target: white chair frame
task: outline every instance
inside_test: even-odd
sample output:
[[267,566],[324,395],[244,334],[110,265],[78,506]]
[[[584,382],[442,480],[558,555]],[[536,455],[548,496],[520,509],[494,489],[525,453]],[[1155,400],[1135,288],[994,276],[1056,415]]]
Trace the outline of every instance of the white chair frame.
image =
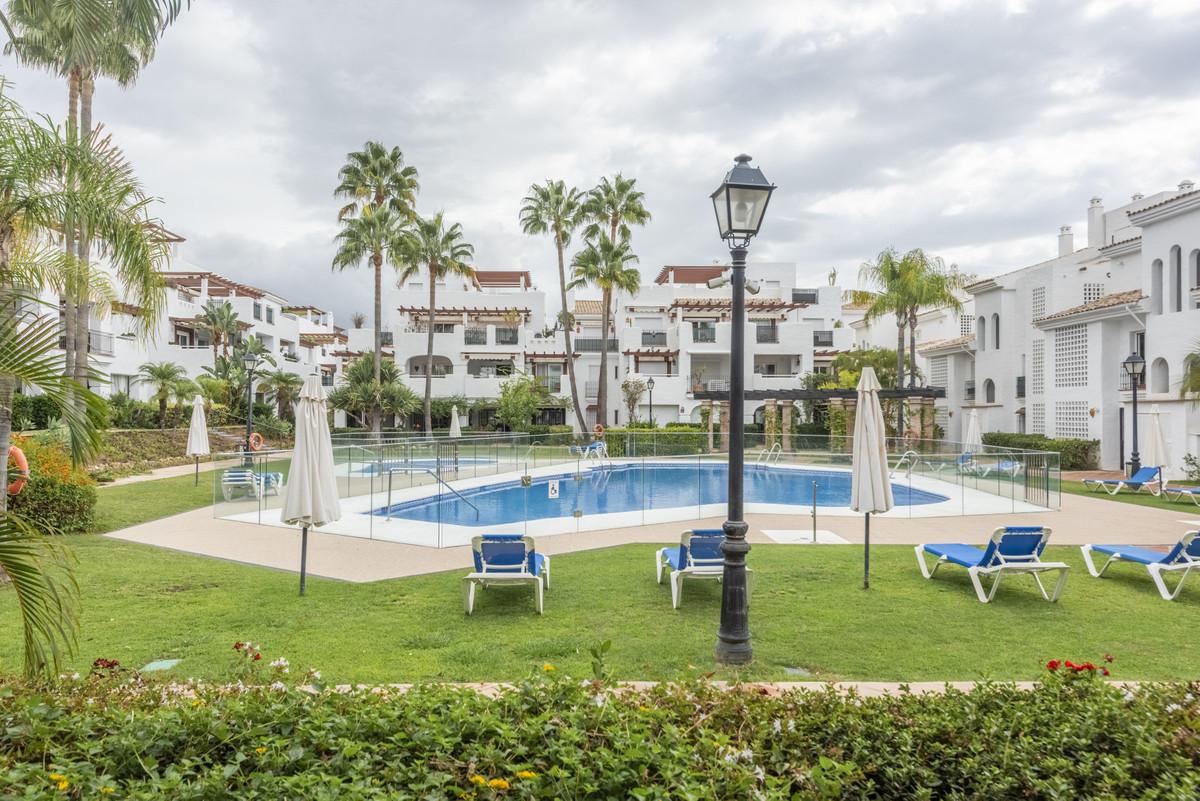
[[[464,605],[467,616],[472,614],[477,590],[492,585],[534,584],[537,614],[544,614],[544,592],[550,588],[550,557],[542,553],[544,568],[544,576],[535,575],[525,570],[521,572],[513,572],[506,567],[505,572],[488,572],[489,564],[481,559],[482,571],[471,573],[464,577]],[[534,543],[532,537],[523,537],[527,552],[534,550]],[[481,538],[475,537],[472,546],[473,550],[477,549]]]
[[[1070,566],[1062,562],[1043,562],[1036,551],[1028,556],[1005,556],[997,550],[995,557],[999,563],[989,567],[972,566],[967,568],[969,578],[981,603],[989,603],[994,597],[1005,574],[1028,574],[1032,576],[1044,600],[1056,602],[1065,586]],[[945,556],[940,557],[930,570],[924,558],[924,545],[916,545],[914,549],[923,578],[931,579],[941,565],[949,561]],[[1052,593],[1048,594],[1039,574],[1050,571],[1059,571],[1059,576]],[[994,530],[991,538],[999,547],[999,540],[1003,538],[1005,531],[1003,527]],[[1051,529],[1045,528],[1042,533],[1042,548],[1051,533]],[[985,590],[983,577],[992,577],[991,587]]]
[[[1124,558],[1119,554],[1111,554],[1102,566],[1097,570],[1093,561],[1092,544],[1081,545],[1081,552],[1088,571],[1093,577],[1100,578],[1113,563],[1120,561],[1141,565],[1146,568],[1161,596],[1164,600],[1171,601],[1178,597],[1188,576],[1193,569],[1200,569],[1200,559],[1190,556],[1185,552],[1181,555],[1182,561],[1171,565],[1155,563],[1147,564]],[[1174,590],[1170,589],[1164,578],[1164,574],[1181,572],[1181,574]],[[1200,532],[1189,532],[1189,535],[1200,536]]]

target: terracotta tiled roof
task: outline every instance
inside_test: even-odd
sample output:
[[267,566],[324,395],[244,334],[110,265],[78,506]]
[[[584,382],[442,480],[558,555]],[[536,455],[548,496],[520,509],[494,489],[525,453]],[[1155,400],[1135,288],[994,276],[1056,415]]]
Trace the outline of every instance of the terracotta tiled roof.
[[1139,241],[1143,238],[1140,236],[1136,236],[1126,239],[1112,242],[1101,247],[1100,250],[1103,251],[1111,248],[1115,248]]
[[525,289],[532,288],[532,281],[529,271],[511,270],[476,270],[474,274],[477,284],[481,287],[507,287],[518,286]]
[[[709,280],[719,276],[728,269],[728,265],[688,266],[673,266],[669,265],[663,267],[653,281],[657,284],[675,283],[680,284],[704,284]],[[670,280],[673,272],[674,279]]]
[[590,315],[601,316],[603,312],[602,300],[576,300],[574,306],[574,315]]
[[1136,289],[1103,296],[1093,301],[1050,314],[1040,319],[1040,321],[1059,319],[1087,312],[1118,306],[1135,303],[1141,300],[1144,296],[1140,289]]
[[[671,308],[698,310],[713,310],[731,308],[731,297],[711,297],[709,298],[679,298],[672,302]],[[745,299],[745,308],[750,311],[802,309],[808,307],[807,303],[797,302],[776,298],[763,298],[751,297]]]
[[924,343],[919,343],[917,347],[919,353],[931,350],[938,350],[947,348],[960,347],[972,344],[976,338],[975,334],[969,334],[954,338],[945,340],[932,341]]
[[299,340],[301,345],[308,347],[330,344],[347,341],[347,336],[341,332],[334,333],[314,332],[312,333],[303,333],[299,334]]

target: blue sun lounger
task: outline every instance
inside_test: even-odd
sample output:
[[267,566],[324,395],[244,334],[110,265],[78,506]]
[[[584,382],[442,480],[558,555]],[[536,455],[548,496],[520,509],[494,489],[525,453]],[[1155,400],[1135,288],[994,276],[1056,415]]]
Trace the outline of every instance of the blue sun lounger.
[[[1173,600],[1178,596],[1189,573],[1195,568],[1200,568],[1200,531],[1188,531],[1167,553],[1129,545],[1085,545],[1080,547],[1089,573],[1098,579],[1114,562],[1125,561],[1144,565],[1164,600]],[[1166,572],[1182,572],[1174,591],[1169,590],[1163,576]],[[1098,571],[1095,566],[1092,553],[1107,555],[1108,559]]]
[[1164,487],[1162,492],[1175,502],[1189,497],[1195,505],[1200,506],[1200,487]]
[[981,478],[985,478],[992,472],[1014,478],[1018,476],[1023,468],[1022,462],[1015,460],[1007,459],[994,463],[980,464],[977,468],[974,474]]
[[[921,573],[927,579],[931,579],[941,565],[947,563],[965,567],[980,602],[987,603],[994,597],[1004,575],[1008,573],[1026,573],[1032,575],[1044,599],[1053,602],[1057,600],[1066,582],[1069,566],[1062,562],[1044,562],[1041,557],[1052,530],[1041,526],[1009,526],[995,529],[985,549],[981,549],[964,543],[941,543],[917,545],[915,551]],[[1039,573],[1058,570],[1059,576],[1052,594],[1047,594]],[[990,590],[984,591],[982,576],[993,576]],[[938,557],[931,569],[927,566],[925,554]]]
[[598,460],[608,458],[608,453],[606,444],[604,440],[596,440],[583,446],[577,446],[573,445],[569,446],[569,454],[573,456],[578,456],[585,460],[591,459]]
[[1102,489],[1110,495],[1116,495],[1124,488],[1128,487],[1136,492],[1145,489],[1155,496],[1162,495],[1163,486],[1160,467],[1142,467],[1127,479],[1085,479],[1081,482],[1086,488],[1094,490]]
[[475,536],[472,540],[474,571],[464,577],[465,608],[468,615],[472,613],[477,589],[492,585],[515,584],[528,584],[534,586],[536,607],[539,614],[543,613],[543,595],[550,585],[550,557],[536,552],[534,541],[531,537],[515,534],[491,534]]
[[724,531],[720,529],[697,529],[683,532],[679,545],[659,549],[656,553],[656,576],[658,583],[662,583],[665,569],[670,571],[673,609],[680,606],[682,594],[682,582],[683,578],[714,579],[720,581],[723,575],[724,557],[721,546],[724,540]]

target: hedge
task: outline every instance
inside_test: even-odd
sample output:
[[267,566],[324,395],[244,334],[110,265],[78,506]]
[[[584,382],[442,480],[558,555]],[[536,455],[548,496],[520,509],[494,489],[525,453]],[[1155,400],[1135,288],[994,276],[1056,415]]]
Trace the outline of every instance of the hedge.
[[1091,671],[1054,673],[1028,691],[1009,684],[981,684],[971,691],[869,698],[829,691],[774,692],[754,687],[723,689],[697,682],[636,690],[615,688],[604,680],[578,681],[546,673],[490,697],[470,689],[444,686],[308,691],[287,687],[143,683],[101,663],[94,675],[49,690],[13,681],[0,684],[0,789],[24,799],[372,799],[748,799],[808,801],[814,799],[1194,799],[1200,795],[1200,684],[1145,685],[1129,690],[1102,682]]
[[12,415],[13,426],[21,428],[46,429],[50,420],[59,418],[61,413],[56,405],[47,395],[29,395],[17,394],[13,396]]
[[[96,500],[95,484],[86,473],[73,466],[64,446],[57,442],[40,442],[33,437],[13,436],[12,444],[21,449],[29,463],[30,479],[19,493],[8,497],[9,508],[37,524],[64,533],[86,531],[90,525]],[[14,464],[10,461],[10,479]]]
[[987,445],[1023,450],[1036,450],[1056,452],[1060,454],[1060,470],[1090,470],[1097,469],[1099,462],[1099,442],[1095,440],[1065,439],[1051,439],[1042,435],[992,432],[983,434],[982,441]]

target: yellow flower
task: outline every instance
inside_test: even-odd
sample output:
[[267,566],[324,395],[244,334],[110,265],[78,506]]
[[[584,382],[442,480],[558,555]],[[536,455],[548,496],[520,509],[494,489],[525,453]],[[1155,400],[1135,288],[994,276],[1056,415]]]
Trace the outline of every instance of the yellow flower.
[[106,795],[115,793],[115,788],[108,786],[104,786],[100,788],[100,792]]
[[204,699],[196,698],[191,703],[192,708],[197,708],[205,705]]
[[538,775],[534,772],[529,770],[521,770],[515,774],[517,778],[524,779],[531,779],[536,777]]
[[544,672],[553,672],[556,668],[552,664],[546,663],[541,667]]
[[56,782],[64,780],[66,777],[61,774],[57,773],[52,773],[48,775],[50,780]]
[[268,749],[265,747],[260,746],[260,747],[255,748],[255,752],[260,755],[266,753]]
[[65,778],[57,782],[57,789],[65,792],[69,787],[71,783]]
[[495,790],[507,790],[510,786],[507,780],[500,778],[496,778],[487,782],[488,787]]
[[651,708],[647,706],[643,705],[642,705],[638,707],[638,708],[640,712],[650,712]]
[[470,781],[475,784],[479,785],[483,785],[487,784],[486,778],[481,775],[476,774],[470,777]]

